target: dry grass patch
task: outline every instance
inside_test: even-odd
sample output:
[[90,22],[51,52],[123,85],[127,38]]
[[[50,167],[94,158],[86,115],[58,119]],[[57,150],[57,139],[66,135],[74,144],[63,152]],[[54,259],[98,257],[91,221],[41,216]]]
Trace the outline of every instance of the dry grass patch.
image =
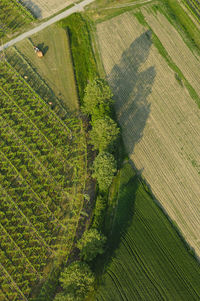
[[200,112],[190,95],[185,87],[180,85],[175,78],[174,71],[169,67],[152,42],[150,31],[143,26],[129,12],[98,25],[97,30],[101,54],[108,79],[114,93],[117,116],[121,126],[125,144],[131,158],[136,167],[142,174],[150,185],[152,192],[170,216],[177,224],[186,239],[199,255],[200,251],[200,230],[199,225],[200,211],[199,206],[200,184],[200,168],[199,164],[200,158],[200,137],[199,133],[200,121]]

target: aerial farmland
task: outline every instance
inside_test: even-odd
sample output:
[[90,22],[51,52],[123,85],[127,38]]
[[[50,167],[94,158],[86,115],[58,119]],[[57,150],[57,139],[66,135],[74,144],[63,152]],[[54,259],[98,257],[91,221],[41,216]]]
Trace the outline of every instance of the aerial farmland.
[[46,18],[56,13],[70,5],[76,2],[78,0],[36,0],[32,1],[26,0],[22,0],[23,4],[32,12],[34,16],[40,19]]
[[[113,90],[116,101],[115,106],[118,120],[122,128],[123,138],[131,160],[150,186],[155,197],[172,219],[178,226],[186,239],[200,255],[199,224],[200,166],[199,167],[200,154],[199,133],[198,129],[200,125],[200,112],[198,106],[198,100],[193,99],[186,87],[185,83],[190,83],[199,97],[200,95],[198,77],[200,62],[198,56],[192,53],[180,35],[162,13],[155,14],[149,9],[143,9],[142,12],[147,26],[141,24],[133,13],[126,13],[98,25],[97,30],[100,50],[108,80]],[[170,58],[183,74],[182,78],[173,70],[154,44],[155,37],[159,39],[164,49],[168,54]]]
[[0,227],[0,301],[155,301],[160,300],[179,301],[200,300],[200,131],[200,48],[199,1],[193,0],[48,0],[2,0],[0,4]]

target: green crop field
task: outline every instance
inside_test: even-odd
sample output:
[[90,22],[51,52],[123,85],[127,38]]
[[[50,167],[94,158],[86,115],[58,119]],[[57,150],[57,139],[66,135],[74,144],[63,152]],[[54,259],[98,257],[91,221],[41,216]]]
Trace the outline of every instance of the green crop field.
[[1,221],[0,226],[1,231],[0,244],[1,291],[0,300],[26,300],[35,285],[41,282],[49,270],[48,266],[56,256],[58,260],[68,256],[72,246],[83,202],[83,191],[85,187],[85,181],[87,170],[87,159],[85,135],[81,120],[66,112],[60,116],[59,103],[50,105],[41,98],[7,62],[1,62],[0,93],[0,180],[1,199],[0,210]]
[[16,31],[21,27],[29,23],[34,20],[34,18],[29,11],[28,11],[16,0],[1,0],[0,5],[0,38],[1,38],[8,34],[12,33]]
[[[176,231],[161,210],[156,204],[140,180],[136,177],[132,168],[128,163],[121,169],[118,196],[116,202],[117,204],[113,227],[109,245],[114,243],[113,237],[121,235],[120,243],[108,265],[94,300],[103,301],[140,300],[199,300],[200,296],[200,288],[199,284],[200,276],[200,267],[197,262],[189,253]],[[129,225],[126,230],[124,227],[129,219]]]
[[199,0],[184,0],[185,4],[190,8],[188,9],[192,9],[190,10],[195,14],[198,19],[200,19],[200,4]]

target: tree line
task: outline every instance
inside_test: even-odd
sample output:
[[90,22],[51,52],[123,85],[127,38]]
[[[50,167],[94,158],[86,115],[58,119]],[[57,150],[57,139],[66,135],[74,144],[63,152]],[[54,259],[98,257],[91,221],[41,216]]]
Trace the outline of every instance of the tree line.
[[59,281],[63,290],[56,295],[54,301],[79,301],[84,300],[87,295],[93,290],[95,279],[94,275],[90,267],[90,263],[95,259],[98,254],[102,254],[104,251],[107,239],[101,232],[102,226],[104,221],[104,217],[107,204],[107,195],[114,176],[117,171],[117,163],[114,155],[114,151],[120,134],[120,130],[115,121],[111,118],[112,114],[113,95],[107,83],[101,79],[95,79],[89,82],[85,90],[82,109],[83,113],[87,115],[90,121],[91,128],[89,131],[89,141],[97,155],[94,160],[92,168],[92,176],[97,182],[97,190],[98,190],[93,219],[90,229],[85,231],[81,238],[78,241],[76,245],[80,252],[80,260],[74,262],[67,266],[61,274]]

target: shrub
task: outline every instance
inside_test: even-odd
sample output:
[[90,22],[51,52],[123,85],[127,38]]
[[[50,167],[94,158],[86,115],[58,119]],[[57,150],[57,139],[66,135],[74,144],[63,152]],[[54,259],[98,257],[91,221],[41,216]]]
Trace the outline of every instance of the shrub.
[[102,254],[104,251],[104,246],[106,241],[106,237],[95,229],[91,229],[83,233],[83,235],[82,238],[78,241],[77,246],[80,249],[81,255],[82,258],[87,261],[92,261],[98,254]]

